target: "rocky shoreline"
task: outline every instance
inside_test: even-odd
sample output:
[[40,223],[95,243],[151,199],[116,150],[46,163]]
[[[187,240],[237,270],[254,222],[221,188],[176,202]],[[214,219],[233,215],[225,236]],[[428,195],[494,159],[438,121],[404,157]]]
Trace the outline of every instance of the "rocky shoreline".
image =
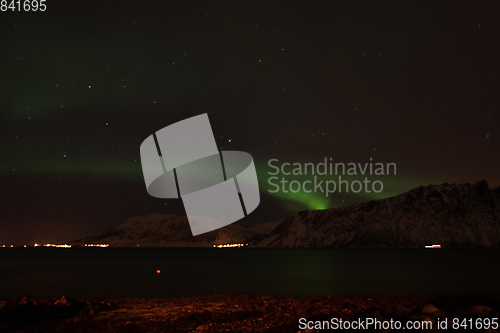
[[[461,322],[465,319],[473,323],[479,318],[500,318],[500,296],[492,297],[397,297],[389,296],[367,297],[280,297],[256,295],[216,295],[209,297],[166,299],[130,299],[120,300],[102,299],[98,300],[63,298],[50,300],[21,297],[0,300],[0,332],[191,332],[323,332],[327,330],[299,328],[299,318],[305,318],[313,323],[327,321],[336,318],[346,321],[360,321],[366,318],[373,318],[380,322],[399,321],[404,324],[409,321],[429,321],[434,323],[433,328],[426,332],[444,332],[436,327],[436,323],[447,319],[449,332],[472,331],[464,328],[452,329],[451,324],[456,317]],[[373,327],[365,330],[346,330],[360,332],[410,332],[404,329],[377,329]],[[481,332],[497,332],[490,327],[489,329],[475,330]]]

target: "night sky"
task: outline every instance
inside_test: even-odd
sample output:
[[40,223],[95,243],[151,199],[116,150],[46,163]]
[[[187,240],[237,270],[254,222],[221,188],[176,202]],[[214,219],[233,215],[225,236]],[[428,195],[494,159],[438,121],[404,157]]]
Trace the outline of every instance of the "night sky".
[[[0,94],[1,128],[1,179],[0,244],[61,243],[107,231],[126,218],[159,212],[184,214],[181,200],[152,198],[145,189],[138,148],[146,137],[169,124],[207,112],[220,150],[243,150],[254,157],[261,188],[261,205],[243,221],[249,223],[275,221],[299,210],[332,208],[398,194],[420,185],[488,181],[491,187],[500,185],[500,112],[500,2],[426,1],[413,2],[323,1],[249,2],[223,1],[190,2],[178,1],[48,1],[46,12],[1,12]],[[326,157],[343,163],[396,162],[398,175],[386,177],[384,191],[378,195],[338,193],[327,198],[322,194],[271,194],[266,191],[270,158],[285,162],[321,162]]]

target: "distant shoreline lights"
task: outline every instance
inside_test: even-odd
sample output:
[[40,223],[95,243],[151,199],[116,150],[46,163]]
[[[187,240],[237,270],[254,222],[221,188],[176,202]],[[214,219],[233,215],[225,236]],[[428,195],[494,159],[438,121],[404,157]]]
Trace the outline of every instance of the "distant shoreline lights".
[[[34,247],[46,247],[65,248],[72,248],[72,245],[64,244],[49,244],[51,243],[43,244],[36,243],[35,242]],[[81,247],[109,247],[109,244],[85,244]],[[26,247],[26,246],[27,245],[23,246]]]
[[[216,248],[229,248],[242,247],[246,245],[244,244],[240,243],[236,243],[234,244],[225,244],[215,245],[214,243],[213,247]],[[249,244],[245,244],[247,245]]]
[[[65,244],[44,244],[43,243],[43,247],[47,247],[64,248],[71,248],[71,245]],[[37,247],[42,246],[41,244],[36,243],[35,242],[34,247]]]

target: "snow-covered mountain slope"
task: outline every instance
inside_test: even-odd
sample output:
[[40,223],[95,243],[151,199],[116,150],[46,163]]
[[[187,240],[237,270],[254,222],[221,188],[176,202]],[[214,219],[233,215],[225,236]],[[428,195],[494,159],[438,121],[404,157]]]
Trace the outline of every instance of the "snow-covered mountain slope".
[[251,240],[270,232],[273,227],[272,223],[266,223],[251,227],[246,226],[239,223],[234,223],[222,228],[197,236],[193,237],[186,216],[166,215],[157,213],[155,214],[127,219],[105,234],[100,236],[86,238],[70,243],[74,245],[93,244],[109,244],[110,246],[121,247],[139,246],[146,247],[210,247],[214,245],[234,243],[247,243]]
[[397,196],[334,209],[298,212],[281,221],[264,223],[253,226],[247,226],[237,222],[205,234],[193,237],[186,216],[155,214],[131,218],[121,223],[104,235],[82,239],[71,243],[75,245],[103,243],[121,247],[137,246],[156,247],[211,247],[219,244],[242,243],[260,247],[423,247],[427,245],[440,244],[444,247],[500,247],[500,187],[489,188],[487,182],[482,181],[474,184],[448,184],[421,186]]
[[449,184],[421,186],[397,196],[346,207],[316,211],[303,211],[292,215],[286,219],[267,236],[254,245],[264,247],[423,247],[427,245],[440,244],[444,247],[498,247],[500,243],[500,187],[490,188],[485,180],[474,184]]

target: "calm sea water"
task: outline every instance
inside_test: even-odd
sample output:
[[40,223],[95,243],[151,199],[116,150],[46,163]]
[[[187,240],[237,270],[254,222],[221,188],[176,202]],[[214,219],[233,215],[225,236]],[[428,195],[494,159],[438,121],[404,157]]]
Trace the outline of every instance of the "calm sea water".
[[299,296],[315,296],[338,295],[352,296],[371,295],[500,295],[500,250],[478,249],[267,249],[240,248],[232,249],[206,248],[202,249],[142,248],[74,248],[70,249],[40,248],[0,248],[0,297],[31,295],[38,297],[59,297],[63,295],[74,297],[136,297],[153,298],[203,296],[217,294],[239,294],[244,293]]

